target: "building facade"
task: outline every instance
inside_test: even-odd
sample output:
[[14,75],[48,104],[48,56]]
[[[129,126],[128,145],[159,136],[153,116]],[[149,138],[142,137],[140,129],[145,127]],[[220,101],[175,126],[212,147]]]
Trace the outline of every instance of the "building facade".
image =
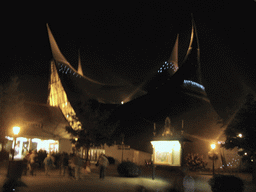
[[[77,114],[72,106],[76,105],[80,102],[87,99],[94,99],[101,103],[114,104],[123,104],[135,98],[145,94],[145,92],[130,84],[116,85],[102,83],[94,80],[84,75],[82,69],[80,57],[79,59],[78,68],[79,69],[75,70],[62,54],[48,26],[47,25],[49,38],[53,56],[50,67],[51,71],[49,83],[49,94],[47,102],[51,107],[58,107],[70,126],[74,129],[79,129],[81,125],[79,121],[74,123],[72,117]],[[151,159],[151,153],[149,153],[125,147],[121,149],[119,145],[110,146],[105,145],[98,148],[90,148],[88,154],[87,151],[81,148],[80,153],[83,158],[87,158],[87,154],[89,161],[96,162],[100,154],[103,153],[114,158],[117,162],[121,162],[124,160],[128,160],[140,164],[142,164]]]
[[[210,136],[217,135],[222,131],[215,129],[216,120],[213,120],[217,115],[214,111],[206,94],[205,89],[201,82],[200,65],[200,49],[197,37],[195,42],[193,36],[197,36],[194,24],[192,21],[191,37],[186,55],[184,59],[178,62],[178,35],[169,60],[163,63],[156,72],[157,74],[153,81],[148,83],[151,89],[141,90],[129,84],[121,85],[110,85],[96,81],[84,75],[82,71],[81,64],[79,58],[78,70],[74,69],[62,54],[48,26],[48,33],[53,56],[51,64],[51,75],[49,85],[49,91],[48,104],[52,106],[58,106],[69,124],[72,120],[70,114],[76,115],[72,106],[77,105],[83,99],[94,99],[101,103],[114,104],[124,104],[128,102],[130,103],[119,110],[123,117],[125,112],[133,110],[147,120],[157,122],[152,118],[152,111],[144,106],[150,106],[151,109],[154,109],[155,114],[159,113],[167,108],[166,102],[168,102],[169,111],[165,115],[173,112],[171,107],[176,106],[174,111],[185,114],[171,114],[177,117],[182,117],[189,125],[185,131],[186,136],[197,141],[189,145],[184,150],[185,153],[196,153],[203,152],[204,157],[207,158],[207,154],[209,150],[210,143],[219,139],[214,139]],[[121,150],[117,145],[111,147],[103,146],[100,148],[91,149],[88,153],[91,160],[96,160],[101,152],[113,157],[119,161],[121,156],[121,161],[129,158],[128,160],[140,163],[148,159],[148,155],[134,149]],[[178,148],[173,146],[173,151],[169,152],[166,157],[166,161],[172,164],[178,161],[177,159],[181,154],[180,150],[174,150]],[[184,103],[174,102],[174,106],[170,106],[170,100],[178,98],[182,96]],[[177,110],[194,106],[196,112]],[[195,127],[197,123],[195,122],[197,118],[199,124],[203,125],[204,132]],[[206,110],[201,119],[195,114],[200,110]],[[195,58],[189,60],[188,56],[194,54]],[[79,124],[73,126],[73,130],[79,128]],[[175,153],[179,155],[174,158],[172,157]],[[192,50],[192,45],[198,48]],[[209,124],[209,116],[212,121]],[[166,133],[172,131],[166,129]],[[200,102],[200,105],[193,105]],[[150,94],[145,94],[150,90]]]
[[61,111],[58,107],[53,107],[45,104],[41,104],[25,102],[24,104],[25,112],[19,125],[20,129],[19,133],[15,136],[10,128],[6,137],[8,141],[6,145],[6,150],[9,151],[14,148],[14,138],[16,139],[15,152],[15,158],[23,158],[28,151],[34,150],[38,151],[40,150],[44,150],[48,153],[52,153],[65,152],[69,153],[72,152],[71,144],[70,139],[71,139],[70,135],[66,132],[65,127],[69,125],[63,115]]
[[105,154],[106,156],[111,157],[115,159],[115,164],[121,163],[121,162],[125,161],[129,161],[134,163],[138,165],[145,165],[146,163],[151,161],[152,155],[151,153],[138,150],[132,148],[128,145],[118,145],[116,144],[111,146],[107,146],[106,143],[104,146],[97,148],[91,148],[89,151],[89,158],[92,163],[96,163],[101,153]]

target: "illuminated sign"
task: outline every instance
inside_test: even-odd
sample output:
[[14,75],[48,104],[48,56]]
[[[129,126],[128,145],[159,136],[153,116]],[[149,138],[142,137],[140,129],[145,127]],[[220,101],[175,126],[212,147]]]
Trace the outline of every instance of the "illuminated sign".
[[179,166],[181,166],[181,145],[179,141],[177,140],[171,140],[167,141],[151,141],[151,143],[153,147],[153,158],[154,164],[159,165]]

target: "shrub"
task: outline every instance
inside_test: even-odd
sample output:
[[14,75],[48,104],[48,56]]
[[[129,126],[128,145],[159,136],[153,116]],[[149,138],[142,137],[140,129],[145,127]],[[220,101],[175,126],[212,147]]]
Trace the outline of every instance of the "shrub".
[[213,175],[215,176],[208,181],[210,182],[208,182],[211,187],[212,192],[223,192],[221,191],[230,192],[242,192],[244,189],[244,185],[243,181],[239,178],[231,175]]
[[204,170],[207,164],[208,163],[204,161],[202,155],[200,158],[198,154],[188,154],[185,158],[185,162],[186,166],[190,169],[189,170],[193,171]]
[[117,168],[117,170],[120,176],[129,177],[137,177],[141,174],[141,170],[140,169],[137,165],[131,162],[124,162],[120,164],[119,164]]

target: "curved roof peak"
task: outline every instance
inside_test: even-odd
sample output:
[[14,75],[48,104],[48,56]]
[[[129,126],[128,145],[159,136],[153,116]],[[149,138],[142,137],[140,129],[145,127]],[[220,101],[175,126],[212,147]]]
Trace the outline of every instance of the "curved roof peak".
[[78,75],[79,73],[82,77],[83,76],[83,72],[81,62],[80,53],[80,49],[78,52],[78,71],[77,69]]
[[176,72],[176,69],[177,71],[179,67],[178,64],[178,44],[179,34],[177,34],[177,38],[176,39],[175,44],[171,53],[171,55],[168,61],[168,63],[173,63],[175,72]]
[[53,56],[55,60],[65,64],[67,64],[71,66],[69,62],[66,59],[61,52],[53,35],[49,27],[48,23],[46,24],[49,38],[51,48]]
[[80,65],[80,69],[78,69],[78,71],[72,67],[72,66],[67,60],[61,52],[53,35],[50,29],[48,24],[46,24],[47,26],[48,34],[51,48],[54,59],[56,61],[60,63],[62,63],[66,65],[75,72],[82,76],[84,78],[94,83],[101,85],[106,85],[106,84],[96,81],[90,78],[83,75],[81,64]]

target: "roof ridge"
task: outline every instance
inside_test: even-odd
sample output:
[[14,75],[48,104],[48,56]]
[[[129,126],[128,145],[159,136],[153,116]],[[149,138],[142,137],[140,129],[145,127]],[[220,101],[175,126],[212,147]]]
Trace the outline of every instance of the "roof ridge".
[[29,101],[26,101],[23,103],[28,104],[36,105],[48,107],[58,108],[58,106],[52,106],[48,104],[42,103],[33,102]]

